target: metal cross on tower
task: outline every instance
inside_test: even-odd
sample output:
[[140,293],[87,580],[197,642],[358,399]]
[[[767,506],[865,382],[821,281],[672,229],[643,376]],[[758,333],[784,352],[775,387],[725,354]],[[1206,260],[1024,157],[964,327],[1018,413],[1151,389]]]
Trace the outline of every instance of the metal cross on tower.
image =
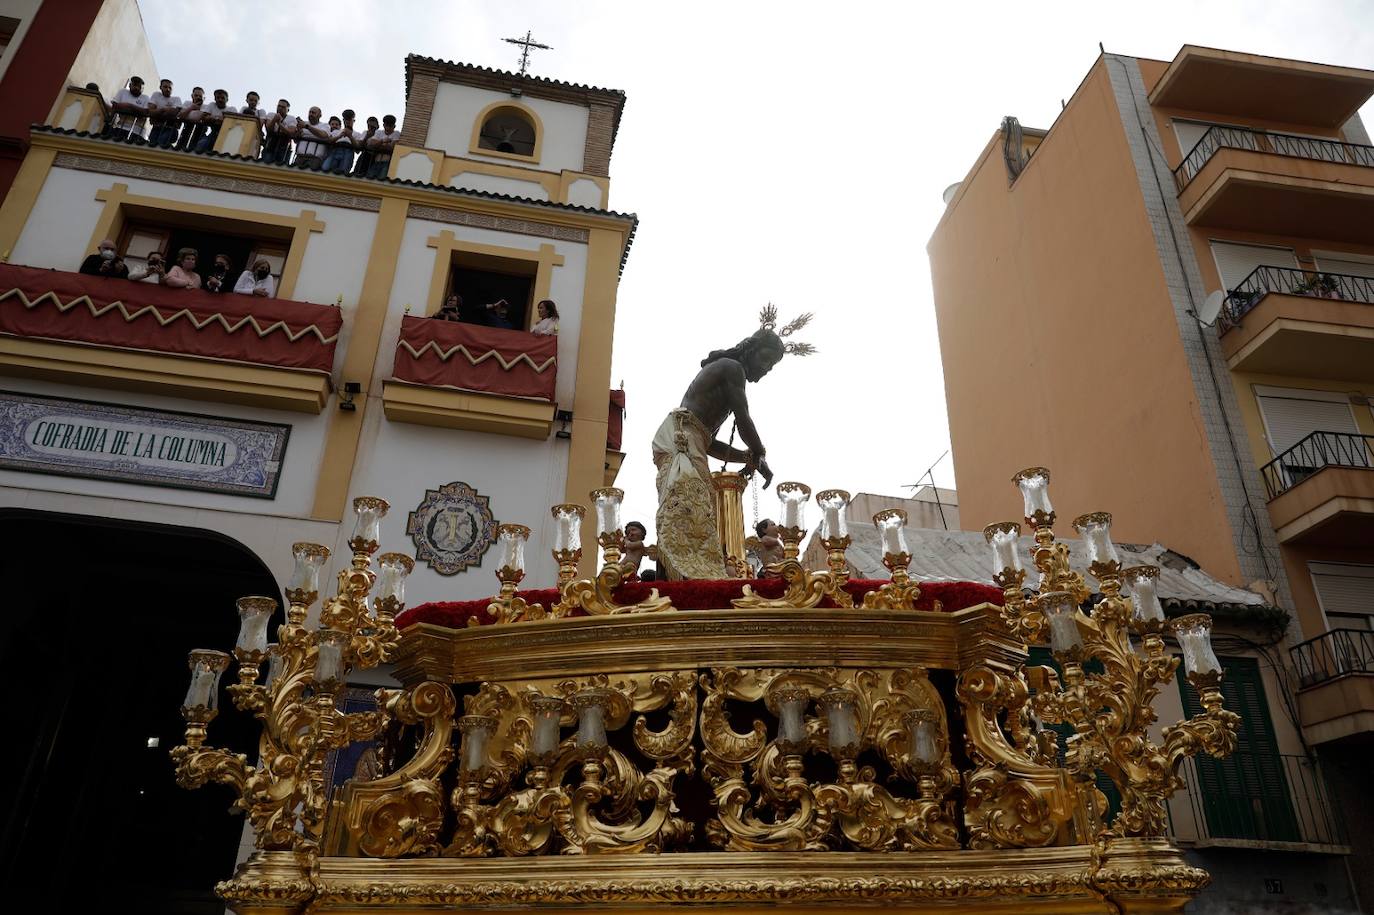
[[531,49],[552,50],[551,46],[532,40],[532,31],[528,31],[524,39],[514,38],[504,38],[503,41],[522,46],[522,54],[520,60],[520,75],[526,75],[529,63],[529,53]]

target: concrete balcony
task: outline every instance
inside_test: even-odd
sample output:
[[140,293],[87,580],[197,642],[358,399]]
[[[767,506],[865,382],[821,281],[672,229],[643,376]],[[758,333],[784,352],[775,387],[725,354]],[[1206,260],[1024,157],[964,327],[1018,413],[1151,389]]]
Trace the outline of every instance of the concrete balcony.
[[1299,543],[1309,545],[1374,546],[1374,436],[1319,431],[1311,434],[1261,469],[1269,499],[1268,508],[1280,543]]
[[40,378],[91,387],[136,390],[164,395],[319,413],[329,395],[331,367],[343,318],[338,308],[294,301],[171,288],[117,279],[0,264],[0,374]]
[[1210,128],[1174,171],[1181,208],[1189,225],[1362,243],[1374,241],[1374,147],[1322,139],[1216,125]]
[[1282,267],[1260,266],[1230,292],[1218,324],[1222,350],[1231,370],[1277,375],[1348,380],[1374,380],[1374,279]]
[[1374,731],[1374,630],[1336,629],[1292,647],[1290,655],[1298,681],[1298,710],[1305,739],[1313,745]]
[[557,367],[557,336],[536,336],[526,332],[408,316],[403,321],[395,357],[392,379],[385,381],[383,395],[385,413],[390,420],[540,439],[550,436],[557,408],[553,402]]

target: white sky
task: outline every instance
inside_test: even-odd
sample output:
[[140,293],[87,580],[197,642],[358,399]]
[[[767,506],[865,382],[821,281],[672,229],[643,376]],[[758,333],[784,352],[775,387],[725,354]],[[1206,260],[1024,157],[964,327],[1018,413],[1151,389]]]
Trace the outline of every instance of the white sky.
[[[805,359],[788,358],[750,391],[750,403],[777,479],[897,495],[949,447],[940,361],[925,245],[942,212],[942,189],[962,178],[1005,114],[1047,128],[1097,57],[1099,40],[1111,52],[1168,60],[1185,42],[1356,67],[1374,67],[1374,2],[1363,0],[1087,3],[747,2],[516,2],[512,0],[316,0],[304,4],[257,0],[140,0],[159,71],[185,96],[193,84],[228,90],[235,105],[254,88],[267,108],[284,95],[298,113],[317,103],[330,115],[350,106],[363,118],[404,112],[404,56],[409,52],[513,70],[519,50],[499,40],[532,32],[555,50],[534,53],[533,74],[626,91],[628,98],[612,160],[612,208],[642,218],[619,293],[613,383],[627,386],[626,461],[617,484],[627,491],[626,516],[652,524],[656,498],[648,441],[710,350],[732,345],[755,329],[758,307],[772,300],[786,319],[805,310],[818,315],[802,336],[822,351]],[[952,460],[945,458],[934,471],[940,485],[954,485]],[[771,491],[759,495],[763,516],[777,510]],[[1362,114],[1374,128],[1374,104]]]

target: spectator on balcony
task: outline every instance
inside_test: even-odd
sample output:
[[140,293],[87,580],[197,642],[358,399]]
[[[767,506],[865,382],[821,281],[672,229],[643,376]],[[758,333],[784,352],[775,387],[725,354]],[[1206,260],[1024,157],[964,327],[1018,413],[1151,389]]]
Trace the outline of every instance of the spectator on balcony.
[[229,257],[224,254],[216,254],[212,267],[206,273],[204,279],[204,287],[207,292],[214,293],[227,293],[231,288],[229,280],[231,272],[231,263]]
[[161,252],[154,251],[147,255],[144,267],[130,272],[128,279],[132,281],[161,285],[166,273],[165,259]]
[[353,177],[366,177],[370,168],[373,156],[370,144],[372,139],[380,130],[379,120],[374,116],[367,118],[367,129],[361,133],[358,145],[359,151],[352,172]]
[[546,299],[539,302],[537,306],[537,314],[539,319],[531,328],[531,333],[536,335],[555,336],[559,334],[559,314],[555,304],[552,300]]
[[260,97],[258,93],[254,91],[250,91],[246,94],[245,103],[238,112],[244,115],[256,117],[260,142],[262,138],[262,128],[266,118],[266,114],[264,110],[259,107]]
[[271,265],[266,259],[260,257],[256,261],[252,269],[243,271],[233,289],[234,293],[264,297],[275,297],[276,288],[274,279],[271,274]]
[[86,257],[79,269],[79,273],[89,275],[127,279],[129,272],[123,260],[118,254],[114,241],[110,239],[105,239],[100,242],[97,252]]
[[290,160],[292,140],[297,131],[297,119],[289,115],[290,103],[285,99],[280,99],[274,113],[264,120],[265,138],[261,153],[261,161],[271,164],[288,164]]
[[370,163],[365,177],[374,178],[383,178],[387,176],[395,145],[400,135],[396,127],[396,119],[394,115],[386,115],[382,120],[382,129],[373,135],[367,142],[370,155]]
[[486,305],[486,322],[488,326],[507,329],[515,329],[508,317],[508,303],[503,298],[495,302]]
[[298,120],[296,125],[298,135],[294,164],[298,167],[319,171],[322,167],[329,152],[330,131],[326,124],[321,123],[321,110],[317,106],[309,109],[308,118],[304,123]]
[[450,296],[435,314],[431,316],[434,320],[448,321],[457,323],[462,321],[461,314],[462,300],[460,296],[455,294]]
[[194,145],[201,137],[201,122],[204,112],[204,91],[202,87],[196,86],[192,91],[190,99],[184,104],[179,113],[179,119],[182,125],[180,137],[177,143],[177,148],[181,150],[193,149]]
[[172,288],[197,289],[201,288],[201,277],[195,270],[198,258],[198,253],[195,249],[187,247],[179,250],[176,257],[176,263],[167,273],[164,279],[164,285]]
[[329,121],[329,133],[331,149],[323,171],[347,175],[352,168],[356,149],[362,138],[362,133],[354,129],[355,113],[350,109],[344,109],[342,123],[338,117],[331,117]]
[[134,76],[129,79],[127,88],[119,90],[112,101],[111,108],[113,113],[109,135],[117,139],[132,140],[136,137],[142,139],[149,109],[150,99],[143,91],[144,84],[141,77]]
[[214,91],[214,102],[202,108],[201,126],[203,134],[194,147],[195,152],[205,152],[212,149],[222,127],[224,115],[232,111],[228,104],[228,94],[226,90],[218,89]]
[[162,79],[159,85],[159,90],[151,94],[149,105],[149,119],[151,126],[148,138],[149,144],[161,148],[170,148],[175,144],[179,130],[178,120],[182,103],[180,98],[172,94],[173,84],[170,79]]

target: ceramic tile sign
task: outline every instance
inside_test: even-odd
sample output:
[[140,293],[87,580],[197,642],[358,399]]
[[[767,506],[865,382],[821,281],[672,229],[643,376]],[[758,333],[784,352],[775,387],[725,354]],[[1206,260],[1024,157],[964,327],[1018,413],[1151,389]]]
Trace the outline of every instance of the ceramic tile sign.
[[291,426],[0,391],[0,469],[100,479],[270,499],[274,499]]

